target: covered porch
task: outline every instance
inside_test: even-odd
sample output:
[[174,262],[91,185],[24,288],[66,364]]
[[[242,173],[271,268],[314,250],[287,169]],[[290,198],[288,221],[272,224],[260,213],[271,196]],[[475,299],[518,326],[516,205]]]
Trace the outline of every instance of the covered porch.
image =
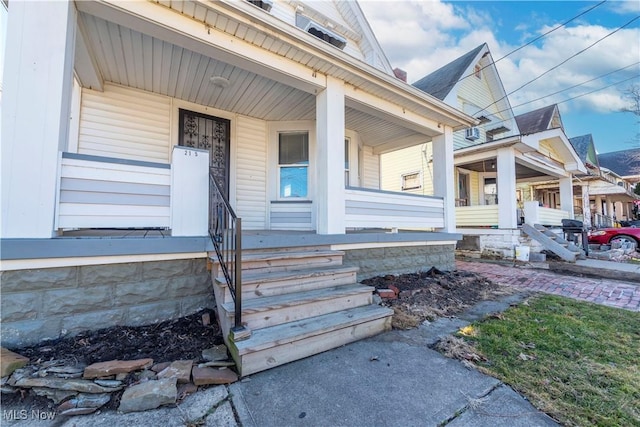
[[[459,233],[474,228],[491,228],[505,230],[514,230],[525,222],[559,227],[563,218],[574,218],[574,199],[573,174],[582,170],[581,165],[574,152],[567,147],[560,130],[545,131],[533,139],[533,135],[512,137],[455,151],[456,178],[457,183],[456,223]],[[551,180],[554,182],[553,190],[543,186]]]
[[[49,64],[49,77],[37,76],[7,85],[5,100],[18,106],[15,120],[7,120],[3,140],[19,146],[22,139],[28,140],[38,162],[11,149],[3,159],[3,173],[13,184],[3,192],[3,238],[48,238],[69,230],[96,228],[155,228],[167,230],[171,236],[207,236],[208,169],[214,168],[232,207],[244,221],[245,230],[302,230],[325,234],[341,234],[352,228],[416,228],[455,232],[451,178],[453,130],[472,124],[473,119],[423,94],[390,75],[357,60],[323,41],[292,35],[289,27],[268,14],[255,16],[260,26],[245,19],[256,8],[245,2],[225,6],[198,2],[164,6],[148,2],[120,3],[116,2],[49,3],[46,8],[18,2],[12,10],[16,27],[9,28],[9,40],[22,40],[32,54]],[[436,175],[434,197],[380,195],[378,154],[425,142],[433,141]],[[186,112],[211,118],[215,131],[198,133],[196,142],[189,140],[192,129]],[[57,16],[36,40],[18,30],[45,15]],[[24,125],[33,117],[33,98],[50,119]],[[282,153],[286,135],[298,137],[288,155]],[[21,52],[8,49],[7,62],[18,64]],[[186,7],[194,7],[193,19],[182,12]],[[303,185],[303,192],[290,192],[291,186]],[[40,198],[25,198],[21,195],[37,193]],[[41,90],[40,80],[47,80],[47,90]],[[235,22],[232,34],[228,22]],[[227,126],[222,135],[219,124]]]

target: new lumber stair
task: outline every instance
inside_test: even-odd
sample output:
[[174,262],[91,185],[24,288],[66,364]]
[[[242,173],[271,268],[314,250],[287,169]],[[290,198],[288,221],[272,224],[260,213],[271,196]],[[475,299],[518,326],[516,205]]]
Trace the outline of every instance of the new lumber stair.
[[[235,340],[230,331],[234,323],[235,305],[230,292],[217,268],[211,269],[219,321],[225,341],[236,363],[240,376],[245,376],[338,347],[391,329],[392,310],[373,303],[373,288],[356,283],[357,268],[342,265],[344,252],[310,247],[294,250],[283,250],[272,252],[256,250],[242,252],[242,322],[250,331],[249,339]],[[216,259],[212,260],[217,267]]]
[[570,262],[575,262],[577,258],[584,259],[585,255],[584,251],[573,243],[568,241],[562,237],[542,225],[536,224],[532,226],[528,224],[523,224],[521,230],[533,239],[539,242],[546,249],[554,253],[564,260]]

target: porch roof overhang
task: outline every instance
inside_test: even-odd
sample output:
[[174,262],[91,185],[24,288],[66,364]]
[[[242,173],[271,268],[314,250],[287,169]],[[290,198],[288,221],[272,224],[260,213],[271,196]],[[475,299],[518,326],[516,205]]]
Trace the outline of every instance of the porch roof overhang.
[[[444,132],[444,127],[462,129],[477,124],[476,119],[386,73],[355,58],[327,43],[243,1],[212,1],[197,0],[181,2],[122,2],[107,0],[76,2],[79,13],[76,72],[83,86],[101,90],[104,81],[154,92],[230,112],[273,121],[315,120],[315,95],[326,87],[327,75],[345,81],[345,122],[347,128],[360,132],[376,152],[384,152],[428,141]],[[224,90],[209,84],[211,75],[220,75],[229,80],[230,86]]]
[[561,128],[553,128],[545,131],[527,135],[522,135],[521,139],[523,143],[532,147],[537,151],[540,149],[540,142],[545,141],[550,141],[561,157],[561,162],[564,166],[565,171],[572,174],[587,174],[587,169]]
[[515,157],[516,165],[516,178],[520,181],[529,181],[536,182],[552,178],[568,177],[570,173],[563,164],[546,157],[537,151],[536,147],[522,141],[522,137],[517,135],[461,149],[454,151],[454,162],[456,166],[479,172],[490,171],[493,169],[486,165],[497,157],[497,150],[506,147],[512,147],[516,153]]

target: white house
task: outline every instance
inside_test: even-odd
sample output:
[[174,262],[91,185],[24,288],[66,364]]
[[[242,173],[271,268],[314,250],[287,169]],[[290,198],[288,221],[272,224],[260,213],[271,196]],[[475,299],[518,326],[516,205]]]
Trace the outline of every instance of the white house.
[[[453,132],[475,125],[476,119],[396,78],[356,1],[119,1],[15,2],[9,3],[2,105],[2,338],[4,345],[13,346],[112,324],[138,324],[186,314],[213,303],[206,266],[226,273],[230,291],[242,282],[261,285],[251,263],[272,265],[319,254],[335,268],[351,268],[343,282],[353,286],[358,277],[431,268],[452,269],[455,243],[453,161]],[[430,197],[380,191],[380,155],[430,141],[436,175]],[[303,337],[323,341],[315,347],[300,343],[292,348],[313,348],[316,352],[388,328],[389,312],[376,312],[377,326],[345,315],[340,337],[326,336],[317,328]],[[240,302],[244,287],[229,308],[218,286],[217,302],[223,326],[259,330],[275,325],[255,325]],[[331,301],[318,310],[299,309],[296,319],[358,309]],[[287,351],[276,365],[306,355]],[[429,233],[387,233],[387,230],[428,229]],[[314,263],[304,261],[287,269],[299,270]],[[316,287],[339,283],[333,275]],[[371,305],[371,289],[360,305]],[[286,281],[284,271],[269,275]],[[322,299],[305,293],[300,300]],[[269,367],[242,368],[244,373]],[[320,292],[311,284],[303,292]],[[206,264],[216,248],[219,256]]]

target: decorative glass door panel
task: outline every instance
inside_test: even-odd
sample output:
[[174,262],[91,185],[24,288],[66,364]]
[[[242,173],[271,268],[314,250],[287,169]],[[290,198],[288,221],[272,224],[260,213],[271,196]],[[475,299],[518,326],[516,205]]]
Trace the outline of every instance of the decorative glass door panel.
[[221,187],[224,190],[227,200],[229,195],[229,158],[230,136],[230,121],[228,120],[202,114],[186,110],[179,109],[179,145],[199,149],[208,150],[210,157],[210,168]]

